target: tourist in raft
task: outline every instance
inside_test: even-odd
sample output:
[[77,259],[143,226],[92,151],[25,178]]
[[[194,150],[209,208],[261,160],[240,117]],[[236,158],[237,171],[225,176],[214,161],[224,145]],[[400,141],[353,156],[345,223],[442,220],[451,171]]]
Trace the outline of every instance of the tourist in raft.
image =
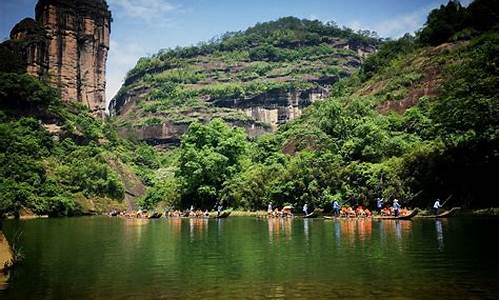
[[393,206],[394,212],[395,217],[398,217],[400,214],[400,208],[401,208],[400,204],[399,204],[397,199],[396,198],[393,202]]
[[435,202],[433,207],[435,211],[435,215],[438,215],[439,213],[439,209],[443,206],[440,203],[440,199],[437,199]]
[[334,216],[338,217],[340,213],[340,206],[337,200],[336,199],[333,203],[333,212]]
[[306,202],[303,207],[303,211],[305,215],[308,215],[308,207]]
[[384,201],[383,198],[377,198],[376,200],[376,204],[377,210],[379,215],[381,215],[382,210]]

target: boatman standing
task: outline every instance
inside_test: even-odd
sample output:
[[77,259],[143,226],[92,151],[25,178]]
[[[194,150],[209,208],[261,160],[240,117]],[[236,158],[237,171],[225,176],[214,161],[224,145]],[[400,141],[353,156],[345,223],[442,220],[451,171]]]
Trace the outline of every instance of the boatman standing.
[[269,202],[268,207],[268,214],[271,214],[273,211],[272,206],[272,202]]
[[221,215],[222,209],[223,208],[222,203],[219,203],[217,207],[217,217],[219,217]]
[[438,215],[439,213],[439,208],[443,207],[442,206],[440,203],[440,199],[438,198],[435,202],[433,207],[435,211],[435,215]]
[[396,198],[393,202],[393,206],[394,212],[395,217],[398,217],[400,213],[400,208],[401,208],[400,204],[399,204],[397,199]]
[[338,217],[340,212],[340,206],[337,200],[336,199],[333,203],[333,212],[334,216]]
[[376,200],[376,204],[377,210],[379,215],[381,215],[381,213],[383,206],[383,202],[384,202],[383,198],[377,198]]
[[308,207],[306,202],[303,207],[303,211],[305,215],[308,215]]

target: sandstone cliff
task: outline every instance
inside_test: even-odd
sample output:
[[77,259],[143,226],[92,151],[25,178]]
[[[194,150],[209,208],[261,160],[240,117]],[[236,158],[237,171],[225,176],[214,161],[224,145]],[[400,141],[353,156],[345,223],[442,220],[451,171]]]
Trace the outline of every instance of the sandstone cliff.
[[376,37],[366,36],[325,23],[289,17],[266,23],[259,24],[242,32],[230,33],[213,42],[201,43],[197,46],[162,51],[148,58],[141,58],[134,69],[129,72],[120,91],[109,104],[109,112],[118,119],[124,134],[158,145],[175,145],[192,121],[197,120],[204,122],[218,116],[231,125],[244,128],[251,137],[275,131],[282,125],[300,116],[306,107],[329,96],[334,83],[352,74],[367,56],[375,51],[379,42]]
[[63,100],[80,102],[91,109],[94,115],[103,117],[105,109],[105,78],[107,54],[109,49],[111,15],[105,0],[39,0],[36,6],[36,20],[29,18],[23,20],[15,26],[11,32],[9,43],[15,45],[20,52],[25,64],[27,73],[45,80],[58,89]]

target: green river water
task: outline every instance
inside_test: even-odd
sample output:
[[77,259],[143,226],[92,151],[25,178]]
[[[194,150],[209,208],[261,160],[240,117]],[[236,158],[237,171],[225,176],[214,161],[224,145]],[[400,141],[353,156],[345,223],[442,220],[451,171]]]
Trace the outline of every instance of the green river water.
[[222,220],[166,219],[150,220],[137,220],[103,217],[83,217],[79,218],[43,219],[22,221],[8,220],[3,223],[5,235],[10,238],[17,232],[22,231],[20,243],[26,260],[11,272],[7,289],[0,291],[0,298],[13,299],[258,299],[264,298],[303,299],[347,298],[372,299],[498,299],[498,218],[451,218],[447,220],[419,219],[408,221],[295,219],[275,220],[235,217]]

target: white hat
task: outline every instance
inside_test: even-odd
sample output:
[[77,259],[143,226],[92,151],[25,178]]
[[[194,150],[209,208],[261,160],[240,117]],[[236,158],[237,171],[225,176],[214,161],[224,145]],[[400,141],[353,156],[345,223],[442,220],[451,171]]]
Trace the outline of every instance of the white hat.
[[395,198],[393,202],[398,202],[397,198],[396,200]]

